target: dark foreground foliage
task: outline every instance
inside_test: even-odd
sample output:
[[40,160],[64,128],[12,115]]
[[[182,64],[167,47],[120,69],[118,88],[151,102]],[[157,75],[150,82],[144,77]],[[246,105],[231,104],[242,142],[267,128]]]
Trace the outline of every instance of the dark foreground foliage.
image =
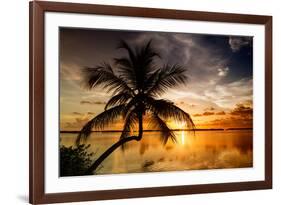
[[82,144],[76,147],[70,147],[60,146],[60,176],[78,176],[85,175],[86,170],[88,169],[92,161],[92,157],[94,153],[89,153],[88,150],[90,146],[90,144],[88,145]]

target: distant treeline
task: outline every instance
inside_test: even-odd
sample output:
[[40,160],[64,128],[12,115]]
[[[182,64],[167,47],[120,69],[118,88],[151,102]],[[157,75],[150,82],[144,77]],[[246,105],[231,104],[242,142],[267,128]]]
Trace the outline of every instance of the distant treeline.
[[[251,130],[254,128],[225,128],[227,129],[221,128],[211,128],[207,129],[172,129],[172,131],[219,131],[236,130]],[[122,132],[122,130],[109,130],[97,131],[94,130],[90,132]],[[60,133],[78,133],[81,131],[72,131],[62,130],[64,131],[60,131]],[[158,132],[161,130],[144,130],[144,132]]]

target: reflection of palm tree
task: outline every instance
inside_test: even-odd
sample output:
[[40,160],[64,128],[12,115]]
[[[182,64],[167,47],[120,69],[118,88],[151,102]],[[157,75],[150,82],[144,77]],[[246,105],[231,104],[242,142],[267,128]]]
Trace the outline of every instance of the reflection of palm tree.
[[[157,98],[169,89],[188,82],[185,73],[185,69],[179,65],[166,65],[159,67],[155,64],[155,59],[161,56],[153,50],[150,40],[144,47],[132,49],[125,41],[122,40],[118,48],[126,50],[128,56],[114,59],[116,68],[114,70],[110,64],[104,63],[102,65],[92,68],[87,68],[85,74],[85,78],[88,88],[93,88],[99,86],[103,88],[106,92],[113,92],[113,95],[107,103],[105,107],[105,111],[98,115],[87,123],[82,129],[77,138],[78,145],[81,140],[86,140],[91,132],[92,128],[101,130],[107,125],[111,123],[121,115],[124,120],[124,125],[122,133],[118,142],[114,144],[99,157],[90,167],[87,174],[91,174],[114,150],[121,146],[122,148],[128,142],[133,140],[140,141],[143,135],[143,116],[145,115],[151,125],[161,132],[161,139],[165,145],[169,138],[176,143],[176,138],[174,133],[167,125],[164,119],[172,118],[177,121],[185,122],[186,126],[193,129],[194,124],[189,114],[178,107],[170,101]],[[138,136],[129,136],[134,129],[138,123]]]

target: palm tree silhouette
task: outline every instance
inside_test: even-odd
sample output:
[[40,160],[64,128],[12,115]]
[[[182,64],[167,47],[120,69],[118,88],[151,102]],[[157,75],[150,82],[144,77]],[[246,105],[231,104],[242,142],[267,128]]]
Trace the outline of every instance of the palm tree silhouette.
[[[179,65],[170,65],[168,64],[160,66],[155,63],[156,58],[161,58],[159,54],[151,47],[151,39],[146,45],[132,49],[126,41],[121,41],[117,49],[124,49],[127,55],[119,58],[114,58],[114,69],[109,63],[102,63],[101,65],[91,68],[86,68],[84,77],[86,85],[89,89],[94,88],[99,86],[107,92],[113,92],[112,96],[105,106],[105,110],[87,123],[82,129],[77,137],[76,142],[78,144],[82,141],[88,138],[93,128],[97,130],[102,130],[108,125],[121,116],[124,120],[123,130],[119,140],[104,152],[99,158],[94,161],[85,174],[92,174],[103,161],[115,150],[120,146],[123,148],[126,143],[133,140],[140,141],[143,136],[143,115],[149,120],[149,125],[160,131],[160,135],[164,145],[166,144],[169,139],[176,143],[176,137],[173,131],[169,128],[164,120],[172,118],[176,121],[185,122],[186,126],[193,129],[195,126],[189,114],[177,107],[173,102],[163,99],[158,98],[169,89],[186,83],[188,78],[185,74],[186,69]],[[138,124],[138,136],[130,136],[131,133]]]

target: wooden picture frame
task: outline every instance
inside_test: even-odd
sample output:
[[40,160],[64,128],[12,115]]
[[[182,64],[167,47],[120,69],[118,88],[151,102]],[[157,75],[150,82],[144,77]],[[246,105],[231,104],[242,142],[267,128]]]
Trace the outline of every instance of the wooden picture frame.
[[[220,192],[248,190],[267,189],[272,188],[272,16],[266,16],[238,14],[233,14],[206,12],[160,9],[108,6],[87,4],[65,3],[38,1],[34,1],[29,4],[30,14],[30,55],[30,129],[29,158],[30,162],[29,171],[30,188],[29,193],[29,201],[33,204],[82,201],[144,197],[190,194]],[[152,18],[186,20],[233,23],[240,23],[262,25],[265,27],[265,48],[264,52],[265,58],[265,120],[265,142],[264,146],[265,152],[265,179],[261,181],[238,182],[207,184],[187,185],[156,187],[127,189],[88,191],[61,193],[45,193],[45,184],[44,157],[47,151],[44,146],[45,127],[44,122],[45,86],[45,81],[44,76],[45,70],[44,65],[45,61],[44,56],[45,49],[44,40],[44,16],[46,12],[61,12],[77,14],[95,14],[117,16]]]

